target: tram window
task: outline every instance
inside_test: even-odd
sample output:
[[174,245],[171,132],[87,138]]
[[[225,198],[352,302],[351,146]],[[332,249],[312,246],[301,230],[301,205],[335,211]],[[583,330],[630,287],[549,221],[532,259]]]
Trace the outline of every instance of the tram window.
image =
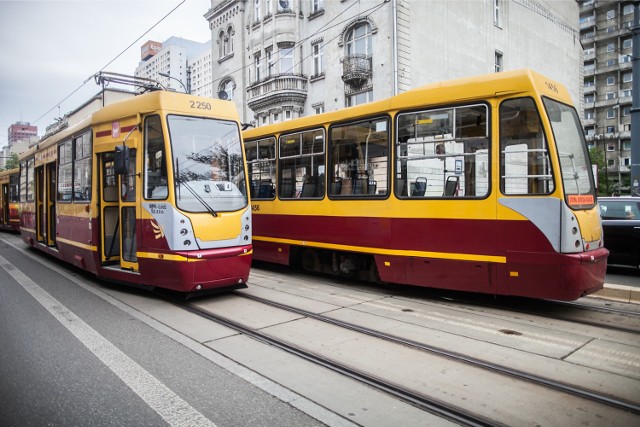
[[370,120],[335,126],[330,129],[330,137],[329,194],[334,197],[361,197],[386,196],[388,192],[388,181],[389,120],[385,118],[378,118]]
[[250,183],[250,193],[252,199],[273,199],[275,195],[276,167],[275,150],[275,138],[270,137],[268,138],[246,142],[245,145]]
[[27,202],[33,202],[34,200],[35,183],[34,168],[34,158],[27,160],[27,187],[26,185],[27,191]]
[[21,162],[20,164],[19,181],[19,200],[22,204],[22,202],[26,202],[26,192],[27,186],[26,188],[27,179],[26,175],[27,173],[26,166],[26,162]]
[[324,129],[315,129],[284,135],[279,138],[279,161],[278,165],[279,175],[278,194],[280,198],[324,198],[325,156],[325,144]]
[[19,177],[16,175],[11,174],[10,178],[9,195],[9,201],[12,202],[18,202],[19,200],[19,190],[18,192],[19,186]]
[[72,171],[73,173],[72,164],[73,160],[72,155],[72,141],[68,140],[59,145],[58,150],[58,191],[57,200],[61,202],[71,202],[72,198]]
[[144,194],[146,199],[166,199],[168,196],[168,183],[165,146],[162,128],[159,116],[155,115],[146,118],[145,123],[145,190]]
[[88,132],[74,139],[73,179],[73,201],[89,201],[91,198],[91,167],[92,163],[91,136]]
[[400,114],[397,121],[398,127],[396,146],[397,155],[395,193],[397,197],[406,198],[471,197],[485,197],[489,191],[489,141],[488,110],[486,104],[475,105],[427,110]]
[[504,101],[500,106],[500,175],[501,191],[508,195],[535,194],[550,194],[554,189],[554,185],[547,141],[544,134],[537,107],[532,98],[520,98]]

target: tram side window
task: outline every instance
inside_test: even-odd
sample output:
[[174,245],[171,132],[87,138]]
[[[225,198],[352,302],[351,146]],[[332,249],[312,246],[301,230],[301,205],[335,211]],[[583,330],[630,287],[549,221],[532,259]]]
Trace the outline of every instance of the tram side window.
[[324,197],[325,164],[325,144],[324,129],[315,129],[284,135],[279,138],[279,158],[278,169],[279,173],[278,186],[278,194],[281,199],[302,198],[314,198],[318,199]]
[[19,176],[14,174],[13,173],[10,177],[9,196],[9,201],[12,202],[18,202],[19,200]]
[[91,197],[92,162],[91,139],[91,135],[89,131],[73,139],[74,145],[73,178],[73,200],[81,202],[90,201]]
[[20,163],[19,182],[19,201],[22,203],[26,202],[27,198],[27,165],[26,161]]
[[276,169],[275,148],[275,137],[271,137],[253,141],[247,141],[245,144],[250,183],[250,193],[252,199],[272,200],[275,196]]
[[500,182],[502,193],[508,195],[537,194],[548,194],[554,191],[554,184],[547,140],[544,134],[537,107],[531,98],[520,98],[504,101],[500,106]]
[[389,147],[389,118],[376,118],[368,120],[331,127],[330,134],[329,177],[328,182],[330,195],[334,197],[369,197],[378,196],[382,197],[388,195]]
[[396,146],[397,159],[396,170],[395,193],[397,197],[406,198],[479,197],[485,197],[489,191],[489,142],[488,107],[484,104],[428,110],[400,114],[397,119],[398,127]]
[[168,184],[165,146],[161,124],[160,117],[156,115],[145,118],[145,197],[148,199],[166,199],[168,196]]
[[72,175],[73,171],[72,166],[73,161],[72,154],[72,141],[68,140],[59,145],[58,150],[58,191],[57,200],[61,202],[71,202],[72,198]]

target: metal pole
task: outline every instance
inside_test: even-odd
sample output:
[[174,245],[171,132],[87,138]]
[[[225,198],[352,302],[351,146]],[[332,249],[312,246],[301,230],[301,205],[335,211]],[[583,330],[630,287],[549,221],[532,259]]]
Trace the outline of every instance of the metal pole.
[[634,15],[632,32],[633,36],[632,41],[633,45],[632,54],[632,76],[633,80],[632,87],[631,130],[631,170],[630,177],[631,195],[640,196],[640,61],[640,1],[635,0],[634,3]]

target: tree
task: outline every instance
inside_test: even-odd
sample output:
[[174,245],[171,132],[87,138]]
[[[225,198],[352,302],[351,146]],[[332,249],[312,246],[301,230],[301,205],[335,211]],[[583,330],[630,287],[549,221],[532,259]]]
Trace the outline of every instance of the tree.
[[5,165],[5,170],[9,170],[11,169],[18,168],[19,164],[18,154],[16,153],[12,153],[10,158],[6,160]]

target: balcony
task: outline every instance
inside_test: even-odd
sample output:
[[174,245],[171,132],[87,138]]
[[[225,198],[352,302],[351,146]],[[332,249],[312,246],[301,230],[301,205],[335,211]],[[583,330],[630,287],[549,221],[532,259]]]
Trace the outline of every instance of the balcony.
[[372,64],[371,57],[361,54],[355,54],[357,55],[346,56],[341,59],[343,66],[343,72],[342,79],[345,83],[355,87],[360,87],[365,84],[372,75]]
[[304,75],[284,74],[270,76],[263,80],[254,83],[248,87],[248,107],[254,111],[259,111],[275,104],[280,104],[285,103],[297,105],[304,105],[307,95],[308,78]]

